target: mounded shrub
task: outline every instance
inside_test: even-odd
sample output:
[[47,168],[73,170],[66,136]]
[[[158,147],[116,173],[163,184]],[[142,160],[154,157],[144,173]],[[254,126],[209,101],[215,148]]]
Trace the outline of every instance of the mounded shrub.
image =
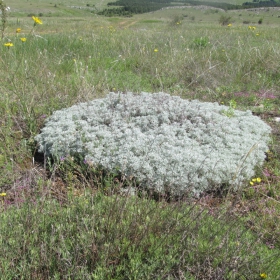
[[83,103],[57,111],[47,119],[45,126],[36,138],[39,144],[39,151],[44,153],[48,156],[62,157],[79,154],[84,157],[85,161],[92,166],[100,167],[108,171],[119,172],[124,176],[137,180],[139,187],[162,193],[167,192],[176,195],[189,193],[196,196],[205,191],[210,191],[223,185],[234,188],[239,188],[242,182],[248,180],[253,176],[256,165],[261,165],[265,158],[265,153],[268,149],[267,145],[271,128],[258,117],[252,115],[250,111],[240,111],[215,103],[205,103],[195,100],[190,101],[163,93],[143,93],[137,95],[130,93],[111,93],[105,98]]

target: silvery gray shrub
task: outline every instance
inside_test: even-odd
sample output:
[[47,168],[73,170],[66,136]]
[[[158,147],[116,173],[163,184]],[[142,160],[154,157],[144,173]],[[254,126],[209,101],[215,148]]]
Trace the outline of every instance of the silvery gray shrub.
[[124,176],[136,178],[139,186],[148,189],[161,193],[168,192],[175,195],[181,195],[187,193],[197,196],[206,191],[212,190],[219,186],[224,185],[236,188],[253,176],[256,165],[261,165],[265,158],[265,153],[268,149],[267,145],[271,128],[258,117],[252,115],[250,111],[239,111],[214,103],[205,103],[195,100],[190,101],[163,93],[148,93],[142,92],[141,94],[125,93],[111,93],[105,98],[83,103],[57,111],[47,119],[45,126],[35,139],[39,144],[39,152],[58,157],[79,154],[91,165],[100,167],[113,172],[117,171]]

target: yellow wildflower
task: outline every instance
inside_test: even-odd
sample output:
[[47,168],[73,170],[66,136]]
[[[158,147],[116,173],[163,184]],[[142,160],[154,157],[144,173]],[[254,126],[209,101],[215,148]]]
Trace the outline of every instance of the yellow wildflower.
[[4,197],[5,195],[6,197],[6,193],[0,193],[0,196]]
[[17,28],[16,31],[16,33],[20,33],[21,32],[21,28]]
[[255,183],[259,183],[263,180],[261,178],[257,177],[258,178],[254,178],[250,181],[250,185],[252,185],[252,187]]
[[257,33],[256,32],[256,36],[259,36],[261,34]]
[[34,21],[34,26],[37,24],[43,24],[41,19],[37,18],[39,17],[32,16],[32,18]]
[[267,274],[266,273],[262,273],[261,272],[260,277],[264,279],[267,278]]
[[24,37],[23,37],[19,39],[23,42],[26,42],[27,39]]
[[158,49],[156,48],[155,47],[154,52],[158,52]]
[[226,26],[230,27],[232,26],[232,25],[231,23]]
[[13,43],[7,42],[9,43],[5,43],[4,46],[9,47],[7,48],[14,46]]

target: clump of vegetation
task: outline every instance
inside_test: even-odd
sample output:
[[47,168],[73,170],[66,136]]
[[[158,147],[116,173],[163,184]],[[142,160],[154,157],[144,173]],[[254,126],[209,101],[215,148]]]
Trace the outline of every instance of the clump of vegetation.
[[182,21],[184,17],[183,15],[178,15],[178,14],[174,16],[173,17],[170,23],[171,26],[180,26],[182,23]]
[[236,111],[233,105],[229,108],[213,103],[203,103],[196,101],[189,101],[162,93],[133,95],[132,93],[111,93],[104,99],[99,99],[77,105],[67,109],[56,111],[47,121],[42,133],[35,138],[39,143],[39,150],[47,155],[59,157],[73,156],[79,154],[92,166],[101,167],[112,172],[118,172],[126,177],[133,177],[141,188],[148,188],[160,193],[169,193],[179,195],[191,193],[197,197],[204,191],[212,190],[223,184],[230,184],[236,187],[254,175],[254,167],[263,163],[267,149],[268,135],[270,131],[269,126],[249,112]]
[[230,24],[231,20],[231,16],[223,15],[221,15],[219,19],[219,24],[223,25],[227,25]]
[[209,46],[210,42],[209,43],[209,38],[207,37],[201,37],[199,38],[195,38],[192,43],[191,46],[191,47],[200,49]]

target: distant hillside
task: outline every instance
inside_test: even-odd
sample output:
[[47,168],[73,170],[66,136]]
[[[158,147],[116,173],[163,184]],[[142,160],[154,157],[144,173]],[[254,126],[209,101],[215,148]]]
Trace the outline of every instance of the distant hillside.
[[102,10],[97,14],[108,16],[131,16],[134,14],[139,14],[159,10],[166,7],[175,6],[189,5],[193,6],[202,5],[209,6],[226,10],[241,9],[253,8],[266,7],[280,7],[280,0],[269,0],[267,1],[253,0],[253,2],[245,2],[241,5],[236,5],[228,3],[219,2],[203,0],[202,1],[198,0],[118,0],[114,2],[110,2],[107,4],[108,8]]
[[252,2],[246,2],[242,4],[243,9],[244,8],[249,8],[247,7],[251,8],[254,7],[252,8],[267,7],[280,7],[280,1],[278,0],[262,1],[255,0]]

